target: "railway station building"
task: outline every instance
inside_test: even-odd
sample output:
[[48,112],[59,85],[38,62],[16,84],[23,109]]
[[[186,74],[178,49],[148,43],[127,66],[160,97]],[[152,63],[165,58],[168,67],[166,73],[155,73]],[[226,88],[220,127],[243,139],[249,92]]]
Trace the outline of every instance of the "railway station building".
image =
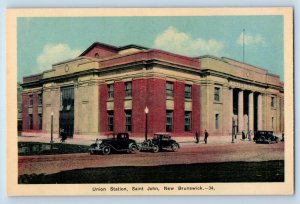
[[145,133],[147,111],[147,127],[149,135],[158,132],[169,132],[175,136],[193,136],[197,130],[202,134],[205,129],[212,135],[225,136],[231,135],[232,131],[243,131],[271,130],[278,134],[284,131],[284,95],[283,84],[278,76],[270,73],[264,69],[232,59],[211,56],[191,57],[176,54],[156,49],[151,49],[136,45],[130,45],[118,47],[102,43],[95,42],[76,58],[53,64],[51,69],[35,75],[24,77],[22,85],[22,136],[49,136],[51,129],[51,118],[53,118],[53,130],[55,137],[59,137],[60,129],[64,130],[69,138],[95,137],[106,135],[113,132],[130,132],[133,137],[143,137]]

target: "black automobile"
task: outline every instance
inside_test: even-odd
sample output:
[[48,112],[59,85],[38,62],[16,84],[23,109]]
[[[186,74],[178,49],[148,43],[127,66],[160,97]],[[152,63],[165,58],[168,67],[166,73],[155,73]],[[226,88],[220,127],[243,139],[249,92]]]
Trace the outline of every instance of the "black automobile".
[[153,139],[149,139],[144,141],[141,145],[140,149],[145,151],[149,150],[155,153],[164,149],[168,149],[173,151],[176,152],[180,147],[180,146],[175,140],[171,139],[171,135],[168,133],[155,133]]
[[274,134],[273,136],[273,131],[257,131],[254,136],[253,140],[257,143],[269,143],[269,144],[274,142],[278,143],[279,139],[279,137],[275,136]]
[[89,150],[91,155],[92,154],[96,154],[103,153],[101,154],[107,155],[113,152],[122,152],[135,153],[139,151],[139,148],[135,140],[129,139],[129,134],[127,133],[118,133],[116,134],[112,134],[112,138],[103,139],[101,140],[97,139],[96,142],[91,145]]

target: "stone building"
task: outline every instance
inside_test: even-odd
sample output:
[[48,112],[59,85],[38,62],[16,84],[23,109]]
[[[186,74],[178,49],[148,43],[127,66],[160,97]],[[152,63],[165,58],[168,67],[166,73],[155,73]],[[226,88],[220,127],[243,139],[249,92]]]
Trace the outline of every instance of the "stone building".
[[284,111],[283,107],[284,99],[283,83],[280,80],[279,76],[271,74],[266,70],[228,58],[218,58],[211,56],[204,56],[198,58],[201,64],[200,84],[201,84],[201,114],[201,125],[202,129],[207,129],[215,134],[227,134],[232,132],[233,124],[238,132],[245,131],[270,130],[279,133],[284,131]]
[[280,81],[278,76],[271,74],[266,70],[230,59],[205,56],[194,58],[180,55],[160,50],[134,45],[119,47],[96,42],[89,47],[79,56],[73,59],[53,64],[52,69],[39,74],[23,78],[22,110],[23,126],[23,135],[44,136],[49,135],[51,127],[51,115],[53,115],[53,129],[56,138],[62,128],[70,138],[94,137],[112,132],[129,131],[134,136],[143,136],[145,131],[145,108],[149,108],[148,119],[148,128],[149,134],[156,132],[170,132],[176,136],[191,136],[197,131],[203,132],[205,128],[212,135],[226,135],[231,134],[234,125],[236,131],[249,130],[253,131],[265,129],[280,132],[284,131],[283,120],[283,85]]

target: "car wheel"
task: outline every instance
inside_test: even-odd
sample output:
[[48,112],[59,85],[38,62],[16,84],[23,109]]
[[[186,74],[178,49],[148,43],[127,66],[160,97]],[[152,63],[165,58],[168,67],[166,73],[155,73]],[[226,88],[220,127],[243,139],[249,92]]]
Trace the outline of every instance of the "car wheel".
[[159,148],[158,145],[154,145],[152,148],[153,153],[155,153],[159,152]]
[[103,146],[102,153],[105,155],[109,155],[111,151],[110,147],[109,146],[105,146],[104,148]]
[[174,145],[173,143],[171,147],[172,151],[176,152],[177,150],[178,152],[179,147],[180,146],[176,143],[174,143]]
[[138,148],[136,144],[130,144],[129,147],[130,153],[136,153],[138,150]]
[[271,138],[270,137],[267,141],[269,145],[270,144],[272,143]]

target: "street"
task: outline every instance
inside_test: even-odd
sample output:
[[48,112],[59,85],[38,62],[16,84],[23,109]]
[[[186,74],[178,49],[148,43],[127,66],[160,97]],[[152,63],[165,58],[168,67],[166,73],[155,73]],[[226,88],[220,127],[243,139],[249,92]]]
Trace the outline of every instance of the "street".
[[125,154],[97,155],[89,155],[88,153],[74,154],[55,155],[19,156],[18,165],[19,166],[18,173],[20,175],[29,174],[51,174],[69,170],[91,168],[126,166],[154,166],[163,165],[186,164],[214,163],[243,161],[248,162],[255,162],[277,160],[284,160],[284,143],[280,142],[276,144],[255,144],[254,142],[246,141],[232,144],[231,143],[217,144],[207,144],[183,143],[178,152],[165,151],[157,153],[147,152],[139,152],[135,154]]

